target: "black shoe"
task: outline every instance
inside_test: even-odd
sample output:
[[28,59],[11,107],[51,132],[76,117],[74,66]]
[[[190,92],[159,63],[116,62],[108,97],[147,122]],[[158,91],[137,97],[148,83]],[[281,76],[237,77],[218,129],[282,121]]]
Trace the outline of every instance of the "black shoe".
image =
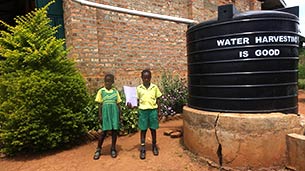
[[159,153],[158,148],[156,145],[152,145],[152,150],[154,155],[157,156],[158,156]]
[[93,158],[94,160],[98,160],[100,157],[101,153],[101,149],[99,148],[98,148],[95,153]]
[[140,159],[144,160],[146,156],[146,150],[145,149],[141,149],[140,152]]
[[114,149],[112,149],[111,152],[111,156],[112,158],[116,158],[117,156],[117,151]]

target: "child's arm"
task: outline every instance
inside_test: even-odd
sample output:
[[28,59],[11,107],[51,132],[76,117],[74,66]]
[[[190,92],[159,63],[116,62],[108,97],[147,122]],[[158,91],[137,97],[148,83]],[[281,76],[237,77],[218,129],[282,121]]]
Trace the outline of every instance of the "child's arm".
[[[130,109],[134,109],[138,107],[139,106],[131,106],[133,105],[129,102],[127,102],[127,107]],[[139,105],[139,101],[138,99],[138,103]]]
[[102,104],[100,103],[98,103],[98,121],[101,122],[102,120],[102,112],[101,107],[102,109]]
[[158,109],[157,107],[158,113],[158,117],[159,121],[160,121],[162,117],[160,109],[160,98],[161,97],[157,98],[156,103],[157,101]]
[[120,103],[117,103],[117,105],[119,112],[119,117],[121,121],[122,119],[122,111],[120,105]]
[[118,110],[119,110],[119,119],[122,120],[122,112],[120,104],[122,101],[120,94],[117,90],[116,93],[117,91],[117,102],[116,102]]

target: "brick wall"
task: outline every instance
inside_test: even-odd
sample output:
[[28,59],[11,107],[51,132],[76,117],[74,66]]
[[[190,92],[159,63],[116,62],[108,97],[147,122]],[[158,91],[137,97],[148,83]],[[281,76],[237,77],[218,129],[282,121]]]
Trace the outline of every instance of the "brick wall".
[[[69,57],[75,60],[80,71],[87,81],[88,88],[92,91],[103,85],[103,78],[105,74],[109,72],[115,75],[115,84],[119,89],[124,85],[137,85],[141,83],[140,74],[141,70],[148,68],[152,69],[153,77],[152,82],[157,82],[163,72],[166,71],[186,77],[187,73],[187,64],[185,34],[187,30],[187,25],[178,23],[114,12],[98,9],[77,3],[71,0],[63,0],[65,28],[66,32],[66,45],[70,50]],[[217,17],[217,7],[221,5],[233,3],[239,11],[244,11],[258,9],[260,5],[258,1],[254,0],[151,0],[94,0],[98,3],[136,10],[196,20],[200,22]]]

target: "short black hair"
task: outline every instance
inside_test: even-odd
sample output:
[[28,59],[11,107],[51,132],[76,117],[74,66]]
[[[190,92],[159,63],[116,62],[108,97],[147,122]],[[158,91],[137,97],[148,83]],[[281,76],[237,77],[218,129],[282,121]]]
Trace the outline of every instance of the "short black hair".
[[109,73],[105,75],[104,79],[107,79],[105,78],[110,77],[110,80],[111,78],[114,82],[114,75]]
[[144,73],[149,73],[151,76],[151,71],[149,69],[145,69],[141,72],[141,76],[143,76]]

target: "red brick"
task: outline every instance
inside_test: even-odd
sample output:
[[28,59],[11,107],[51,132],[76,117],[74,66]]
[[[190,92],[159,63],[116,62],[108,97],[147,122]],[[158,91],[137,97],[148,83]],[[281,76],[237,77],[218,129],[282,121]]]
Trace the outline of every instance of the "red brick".
[[[157,82],[163,71],[169,70],[186,78],[187,72],[186,37],[187,25],[178,23],[136,16],[99,9],[82,5],[71,0],[63,0],[64,15],[66,42],[67,47],[71,49],[68,57],[73,59],[77,56],[77,66],[84,76],[87,81],[88,88],[93,91],[102,85],[102,81],[98,81],[89,78],[103,78],[106,72],[112,72],[116,78],[116,86],[121,87],[125,84],[137,84],[141,83],[139,73],[146,68],[150,68],[153,73],[153,81]],[[258,1],[248,0],[183,0],[171,1],[149,0],[135,1],[137,0],[118,0],[114,1],[98,0],[94,1],[98,3],[142,11],[178,17],[194,19],[200,22],[216,18],[217,14],[217,6],[231,3],[235,4],[236,8],[241,11],[246,11],[252,8],[258,9],[260,5]]]

